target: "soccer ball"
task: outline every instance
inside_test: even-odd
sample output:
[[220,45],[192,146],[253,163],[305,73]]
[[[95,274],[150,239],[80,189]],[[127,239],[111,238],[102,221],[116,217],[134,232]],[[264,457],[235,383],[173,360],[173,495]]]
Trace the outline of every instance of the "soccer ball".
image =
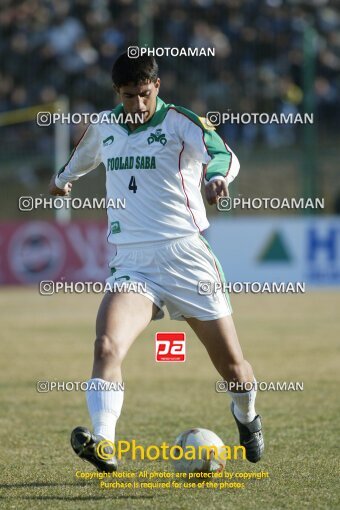
[[209,430],[201,428],[192,428],[182,433],[176,438],[174,446],[172,449],[172,460],[175,472],[189,473],[208,472],[219,472],[224,469],[226,462],[225,458],[221,459],[221,454],[223,449],[224,443],[215,433]]

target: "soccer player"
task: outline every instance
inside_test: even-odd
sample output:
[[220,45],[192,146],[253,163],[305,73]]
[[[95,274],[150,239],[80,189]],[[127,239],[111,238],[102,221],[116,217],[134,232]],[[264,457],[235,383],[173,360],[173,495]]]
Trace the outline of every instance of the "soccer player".
[[[209,294],[198,292],[198,281],[209,281],[221,285],[224,281],[223,272],[209,245],[200,233],[209,227],[201,192],[201,184],[203,177],[208,204],[215,204],[220,197],[228,196],[228,186],[239,172],[239,163],[234,153],[205,121],[192,112],[182,107],[164,103],[158,96],[160,85],[157,63],[153,57],[147,56],[131,59],[124,53],[113,64],[112,76],[114,88],[122,101],[112,112],[114,121],[89,125],[86,131],[65,165],[51,181],[50,190],[51,195],[68,195],[74,181],[88,173],[103,162],[106,168],[107,199],[125,199],[126,209],[108,209],[108,242],[112,244],[111,275],[107,281],[111,283],[127,281],[145,284],[145,289],[139,284],[137,293],[119,292],[106,292],[99,309],[96,324],[93,371],[86,397],[94,433],[83,427],[78,427],[71,433],[71,443],[74,450],[80,457],[92,463],[98,470],[111,472],[117,469],[117,459],[106,460],[99,456],[96,447],[101,440],[115,441],[115,429],[123,404],[124,390],[105,387],[105,382],[122,382],[121,365],[132,343],[151,321],[164,315],[162,310],[165,305],[172,319],[187,321],[204,345],[216,369],[226,382],[251,383],[255,382],[252,366],[244,359],[232,318],[232,310],[228,296],[222,290]],[[237,391],[229,391],[232,400],[231,407],[248,460],[255,463],[261,458],[264,448],[261,419],[255,412],[256,385],[246,392],[241,384]]]

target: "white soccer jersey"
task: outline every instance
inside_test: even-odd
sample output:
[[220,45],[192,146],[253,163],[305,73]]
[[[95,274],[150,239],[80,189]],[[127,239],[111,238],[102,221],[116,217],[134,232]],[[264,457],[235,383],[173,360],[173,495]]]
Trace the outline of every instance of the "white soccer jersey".
[[[133,131],[129,130],[128,126],[117,122],[92,124],[87,129],[66,165],[59,172],[55,182],[57,187],[62,188],[69,182],[76,180],[98,166],[102,161],[106,169],[106,181],[107,199],[125,199],[125,209],[108,207],[108,241],[116,245],[151,242],[182,237],[205,230],[209,225],[200,189],[203,175],[203,165],[207,165],[205,180],[208,181],[219,176],[226,177],[228,185],[239,172],[239,162],[231,150],[212,128],[207,126],[202,119],[187,109],[170,104],[166,104],[158,97],[155,113],[150,120]],[[116,120],[124,111],[122,103],[111,112],[101,112],[107,116],[113,113]]]

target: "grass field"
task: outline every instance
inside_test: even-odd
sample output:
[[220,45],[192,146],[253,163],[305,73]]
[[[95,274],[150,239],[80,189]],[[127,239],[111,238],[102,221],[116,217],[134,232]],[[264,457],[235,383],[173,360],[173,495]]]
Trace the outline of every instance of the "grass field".
[[[339,379],[339,324],[340,294],[332,291],[310,292],[305,295],[256,296],[238,295],[232,299],[238,331],[246,358],[253,364],[258,381],[304,381],[304,392],[262,392],[258,394],[257,409],[263,416],[266,445],[265,457],[259,464],[253,465],[245,461],[228,461],[226,471],[269,471],[270,479],[246,482],[245,489],[137,489],[133,490],[99,489],[98,480],[82,481],[76,478],[76,470],[92,471],[91,467],[77,459],[69,445],[69,433],[75,425],[90,425],[83,392],[62,392],[38,393],[35,386],[38,380],[79,381],[88,380],[92,361],[94,323],[100,295],[75,295],[39,296],[36,288],[18,289],[1,289],[0,298],[2,312],[1,331],[1,428],[0,509],[100,509],[116,508],[120,510],[141,508],[168,509],[330,509],[340,508],[339,495],[339,466],[336,452],[339,442]],[[214,430],[226,444],[235,445],[238,441],[235,425],[229,411],[229,398],[215,392],[215,381],[219,379],[203,348],[185,323],[165,321],[150,324],[133,346],[124,366],[126,388],[125,402],[117,431],[119,439],[135,440],[142,445],[171,443],[179,432],[194,425]],[[187,363],[156,364],[154,360],[154,332],[171,330],[187,332]],[[123,459],[120,466],[121,471],[171,471],[171,465],[165,462],[135,461]]]

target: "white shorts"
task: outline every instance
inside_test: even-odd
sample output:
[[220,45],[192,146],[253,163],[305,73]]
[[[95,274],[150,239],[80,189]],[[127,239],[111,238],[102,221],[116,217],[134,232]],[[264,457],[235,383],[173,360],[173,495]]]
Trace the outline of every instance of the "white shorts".
[[[228,294],[222,290],[225,279],[220,264],[212,252],[206,240],[198,234],[193,234],[182,238],[142,244],[140,243],[118,246],[116,255],[109,263],[112,275],[105,281],[111,284],[126,281],[143,284],[136,286],[138,292],[146,296],[160,309],[155,319],[164,317],[163,307],[166,306],[172,320],[183,320],[187,318],[196,318],[203,321],[212,320],[231,315],[232,311]],[[216,292],[209,293],[209,285],[212,290],[217,288]],[[212,282],[205,285],[198,282]]]

